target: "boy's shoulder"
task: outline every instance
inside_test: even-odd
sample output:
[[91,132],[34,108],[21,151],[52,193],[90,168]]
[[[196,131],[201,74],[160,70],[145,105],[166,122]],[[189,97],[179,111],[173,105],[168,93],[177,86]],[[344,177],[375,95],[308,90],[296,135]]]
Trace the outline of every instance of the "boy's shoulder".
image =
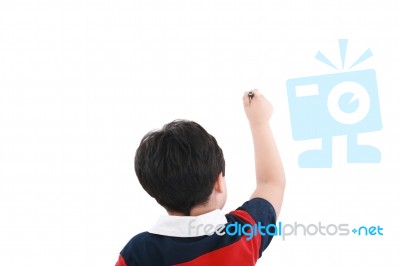
[[120,259],[124,262],[116,265],[117,266],[135,265],[140,262],[141,263],[148,260],[148,258],[155,259],[160,256],[159,251],[160,250],[158,236],[147,232],[142,232],[132,237],[122,250],[120,254]]
[[256,223],[258,222],[275,223],[276,221],[276,212],[273,206],[270,202],[265,199],[261,198],[254,198],[248,201],[247,201],[241,206],[235,210],[229,213],[237,216],[241,216],[241,214],[244,210],[246,217],[250,216],[252,220]]
[[132,247],[138,248],[149,243],[150,242],[152,238],[152,234],[151,234],[148,232],[142,232],[132,237],[129,242],[128,242],[124,248],[125,249],[132,249]]

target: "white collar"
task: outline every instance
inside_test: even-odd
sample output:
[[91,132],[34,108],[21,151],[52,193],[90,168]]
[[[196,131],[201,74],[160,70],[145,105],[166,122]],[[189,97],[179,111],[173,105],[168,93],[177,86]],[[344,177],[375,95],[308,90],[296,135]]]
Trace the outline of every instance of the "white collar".
[[227,220],[224,213],[219,209],[217,209],[202,215],[196,216],[161,216],[156,223],[148,232],[155,234],[168,236],[179,237],[194,237],[207,235],[207,232],[205,230],[205,225],[212,225],[213,233],[217,227],[226,224]]

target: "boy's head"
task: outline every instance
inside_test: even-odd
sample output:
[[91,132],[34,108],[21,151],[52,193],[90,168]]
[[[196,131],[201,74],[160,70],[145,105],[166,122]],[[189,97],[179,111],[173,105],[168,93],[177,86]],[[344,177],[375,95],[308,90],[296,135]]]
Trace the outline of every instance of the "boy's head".
[[221,186],[221,180],[225,173],[225,163],[222,150],[218,145],[216,139],[197,123],[191,121],[181,120],[176,120],[167,124],[160,130],[150,132],[144,136],[136,152],[135,161],[135,171],[141,185],[147,191],[149,195],[155,198],[159,204],[166,208],[170,212],[176,212],[189,215],[192,208],[202,204],[206,204],[216,187]]

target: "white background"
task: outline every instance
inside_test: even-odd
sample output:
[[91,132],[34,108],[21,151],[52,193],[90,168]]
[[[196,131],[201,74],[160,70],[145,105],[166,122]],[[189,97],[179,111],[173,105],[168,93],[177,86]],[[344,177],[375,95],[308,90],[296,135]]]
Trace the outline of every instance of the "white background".
[[[276,237],[257,265],[398,265],[399,211],[399,102],[400,98],[398,64],[400,60],[399,9],[396,1],[215,1],[41,0],[35,1],[1,0],[0,8],[0,265],[114,265],[121,249],[132,236],[149,228],[164,211],[141,188],[135,176],[133,165],[134,154],[141,138],[145,133],[177,118],[196,120],[216,137],[225,153],[229,194],[224,210],[229,211],[248,199],[254,187],[254,176],[251,138],[240,99],[245,90],[260,88],[274,105],[275,111],[271,122],[287,173],[287,192],[279,221],[290,223],[346,223],[356,226],[379,225],[384,228],[384,236],[366,237],[291,237],[284,241]],[[310,143],[292,141],[285,84],[289,78],[336,73],[313,58],[319,49],[336,64],[340,62],[338,38],[349,38],[348,60],[353,61],[369,47],[375,55],[358,66],[354,70],[374,68],[377,74],[383,125],[383,130],[360,137],[363,142],[380,147],[383,161],[379,164],[346,165],[345,137],[334,139],[334,167],[330,169],[298,169],[297,155],[309,147]]]

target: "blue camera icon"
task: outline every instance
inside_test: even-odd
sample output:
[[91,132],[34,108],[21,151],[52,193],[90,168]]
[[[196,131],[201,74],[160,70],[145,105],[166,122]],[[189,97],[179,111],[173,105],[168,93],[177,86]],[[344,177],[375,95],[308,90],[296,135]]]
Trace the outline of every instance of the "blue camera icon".
[[332,167],[332,136],[347,135],[347,163],[379,163],[381,159],[380,151],[375,147],[367,145],[358,145],[356,134],[381,130],[382,126],[375,69],[364,70],[297,78],[287,80],[287,91],[293,138],[299,140],[322,139],[322,146],[320,150],[311,150],[303,152],[299,157],[299,167],[312,168]]

